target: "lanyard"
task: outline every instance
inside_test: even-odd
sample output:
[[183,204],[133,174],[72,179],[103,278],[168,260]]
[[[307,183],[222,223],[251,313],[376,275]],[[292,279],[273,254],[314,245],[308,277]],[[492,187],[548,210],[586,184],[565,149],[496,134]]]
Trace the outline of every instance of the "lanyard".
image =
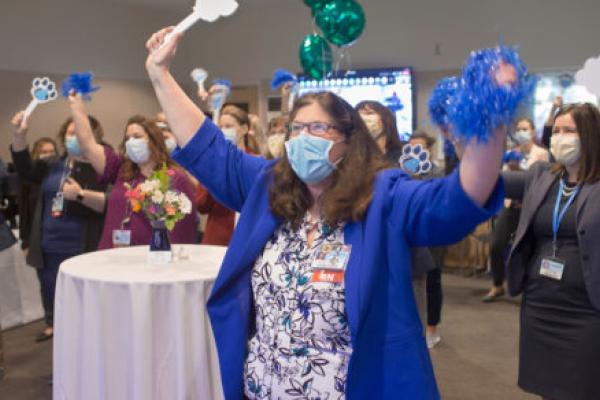
[[65,160],[65,164],[64,169],[62,172],[58,190],[58,193],[62,193],[64,184],[71,173],[71,160],[68,156]]
[[574,191],[570,196],[566,203],[560,211],[560,201],[562,197],[562,193],[564,188],[564,183],[562,179],[560,179],[560,182],[553,215],[553,256],[556,257],[557,251],[557,237],[560,224],[562,220],[563,220],[568,208],[571,206],[576,196],[579,191],[580,187],[577,187]]

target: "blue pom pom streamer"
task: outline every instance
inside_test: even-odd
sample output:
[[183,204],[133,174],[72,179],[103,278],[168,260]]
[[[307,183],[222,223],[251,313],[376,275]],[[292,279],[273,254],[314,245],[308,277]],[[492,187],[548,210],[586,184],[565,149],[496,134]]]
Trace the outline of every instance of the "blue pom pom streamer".
[[226,79],[216,79],[213,81],[213,85],[220,85],[225,86],[230,89],[231,89],[232,85],[231,81]]
[[286,83],[290,82],[297,83],[297,76],[289,71],[282,69],[277,69],[274,73],[273,78],[271,82],[271,89],[276,90],[280,86]]
[[505,153],[503,156],[503,163],[507,163],[512,161],[516,162],[520,162],[523,158],[523,154],[519,151],[510,151]]
[[83,73],[73,73],[67,77],[65,81],[64,80],[61,87],[62,95],[67,98],[69,94],[73,89],[76,93],[81,94],[83,99],[87,101],[91,100],[90,94],[100,89],[100,87],[92,87],[93,75],[91,72],[85,72]]
[[[515,48],[503,46],[480,50],[472,53],[464,66],[459,89],[450,104],[448,110],[448,120],[452,127],[453,134],[460,140],[468,140],[475,138],[481,142],[486,142],[495,132],[498,127],[510,124],[516,116],[519,106],[533,91],[536,81],[527,75],[527,67],[520,58]],[[496,82],[495,75],[497,69],[501,63],[510,64],[516,71],[516,80],[513,84],[501,85]]]
[[448,116],[448,108],[459,87],[459,80],[455,77],[446,77],[439,81],[432,93],[428,103],[429,114],[433,124],[443,129],[447,128],[449,123]]

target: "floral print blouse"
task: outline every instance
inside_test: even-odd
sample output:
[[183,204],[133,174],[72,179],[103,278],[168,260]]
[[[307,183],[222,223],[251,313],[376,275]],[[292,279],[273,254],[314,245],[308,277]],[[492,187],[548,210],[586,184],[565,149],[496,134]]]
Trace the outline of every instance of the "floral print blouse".
[[352,349],[345,305],[344,283],[312,282],[312,261],[319,249],[326,244],[344,244],[343,226],[330,227],[320,222],[311,247],[307,244],[307,231],[311,227],[306,216],[298,229],[293,229],[289,223],[281,226],[266,245],[262,255],[257,259],[252,272],[252,286],[256,317],[256,332],[248,344],[248,351],[244,369],[244,393],[250,399],[344,399],[348,364]]

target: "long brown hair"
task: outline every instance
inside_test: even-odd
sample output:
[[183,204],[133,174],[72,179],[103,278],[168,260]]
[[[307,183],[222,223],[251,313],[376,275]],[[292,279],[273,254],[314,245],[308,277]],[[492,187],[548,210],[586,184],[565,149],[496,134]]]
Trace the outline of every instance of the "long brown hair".
[[257,155],[260,154],[260,147],[258,141],[254,136],[249,134],[249,132],[252,126],[249,114],[241,108],[233,104],[226,104],[221,111],[221,116],[226,115],[230,116],[235,119],[240,126],[246,126],[248,129],[244,135],[239,138],[237,143],[238,147],[243,147],[243,150],[251,154]]
[[140,169],[138,165],[130,160],[126,155],[125,144],[128,139],[126,134],[127,128],[131,125],[136,124],[142,127],[144,131],[148,136],[148,145],[150,153],[150,159],[154,160],[157,164],[157,168],[161,167],[164,162],[169,167],[176,167],[176,163],[173,162],[169,155],[161,129],[153,122],[140,114],[132,117],[127,121],[122,141],[119,148],[124,157],[124,160],[121,169],[120,176],[124,181],[128,181],[140,173]]
[[391,110],[382,104],[376,101],[362,101],[355,106],[356,110],[360,112],[362,110],[367,110],[375,112],[381,118],[383,129],[382,133],[386,140],[386,145],[385,154],[398,154],[401,152],[403,145],[400,139],[395,117]]
[[[554,121],[559,117],[565,115],[570,115],[575,123],[581,144],[581,155],[579,161],[578,183],[593,183],[600,180],[600,113],[597,107],[588,103],[582,104],[572,104],[562,107],[555,116]],[[557,163],[553,168],[554,173],[565,173],[565,167]]]
[[[332,119],[335,126],[346,138],[346,149],[344,157],[332,174],[332,183],[323,193],[320,200],[321,214],[327,224],[333,225],[339,222],[358,221],[364,216],[372,199],[374,181],[377,172],[389,166],[385,161],[358,113],[351,105],[333,93],[328,92],[308,93],[296,100],[289,121],[293,121],[298,111],[302,108],[314,103],[318,104]],[[273,214],[297,227],[312,204],[312,199],[306,184],[297,177],[291,167],[286,152],[272,168],[272,183],[269,190],[270,205]]]

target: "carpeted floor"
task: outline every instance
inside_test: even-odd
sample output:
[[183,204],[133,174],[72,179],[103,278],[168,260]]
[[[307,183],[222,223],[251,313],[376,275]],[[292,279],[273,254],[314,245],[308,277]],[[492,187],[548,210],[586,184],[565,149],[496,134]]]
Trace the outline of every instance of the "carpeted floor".
[[[446,400],[526,400],[539,398],[524,393],[516,386],[518,358],[518,323],[519,305],[517,300],[506,298],[492,304],[484,304],[479,300],[485,293],[489,283],[485,280],[444,274],[443,281],[445,300],[441,326],[442,342],[431,352],[442,397]],[[51,399],[52,388],[49,384],[52,371],[51,354],[52,342],[34,343],[35,336],[43,329],[43,324],[38,322],[24,327],[4,332],[6,377],[0,384],[0,400],[40,400]]]

